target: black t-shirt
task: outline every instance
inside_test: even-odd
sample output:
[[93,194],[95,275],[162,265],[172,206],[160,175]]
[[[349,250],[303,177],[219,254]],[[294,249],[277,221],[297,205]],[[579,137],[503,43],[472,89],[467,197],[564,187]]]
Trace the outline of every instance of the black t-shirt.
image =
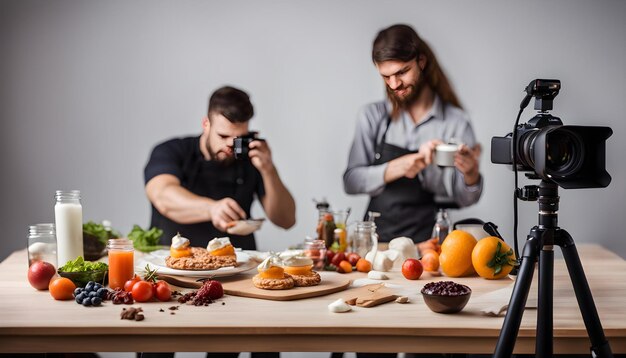
[[[218,200],[229,197],[235,200],[250,218],[250,211],[255,193],[259,199],[265,195],[263,180],[257,169],[248,161],[236,161],[228,165],[212,160],[205,160],[199,146],[199,137],[188,137],[169,140],[157,145],[153,150],[149,160],[144,170],[145,184],[154,177],[161,174],[170,174],[175,176],[180,180],[182,187],[197,195],[207,197],[214,200]],[[162,244],[169,245],[171,239],[177,232],[190,240],[192,246],[205,247],[210,240],[216,237],[229,236],[234,246],[251,250],[256,249],[254,235],[242,236],[230,235],[216,229],[211,222],[205,222],[193,224],[180,224],[173,221],[164,216],[152,204],[152,216],[151,225],[162,229],[164,233],[161,239]]]

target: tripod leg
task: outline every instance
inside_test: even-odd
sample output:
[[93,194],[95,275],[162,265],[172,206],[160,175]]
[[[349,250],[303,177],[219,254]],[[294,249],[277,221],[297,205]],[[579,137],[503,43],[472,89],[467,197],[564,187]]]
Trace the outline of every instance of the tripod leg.
[[[554,254],[552,245],[544,245],[541,251],[539,259],[539,266],[538,299],[537,320],[536,343],[536,356],[540,358],[547,357],[552,357],[553,351],[553,288]],[[548,241],[544,236],[544,243]]]
[[510,358],[513,352],[523,313],[531,284],[535,266],[538,258],[541,241],[540,237],[533,236],[529,236],[523,250],[521,264],[508,307],[507,311],[493,357],[496,358]]
[[564,230],[559,230],[555,239],[555,243],[561,247],[563,254],[578,303],[591,343],[591,352],[593,357],[613,357],[609,343],[606,339],[594,301],[575,245],[573,240],[569,233]]

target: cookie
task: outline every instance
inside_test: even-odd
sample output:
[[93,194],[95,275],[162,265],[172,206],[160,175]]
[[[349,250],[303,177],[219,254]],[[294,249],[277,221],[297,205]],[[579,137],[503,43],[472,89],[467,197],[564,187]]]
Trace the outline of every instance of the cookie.
[[275,279],[263,278],[258,274],[252,278],[254,286],[261,289],[274,290],[280,290],[289,289],[294,287],[294,281],[291,275],[287,274],[284,274],[284,278],[280,279]]
[[312,275],[291,275],[294,281],[295,286],[298,287],[305,287],[318,285],[321,281],[321,278],[318,272],[312,271]]
[[223,267],[237,266],[236,255],[224,256],[216,256],[210,255],[206,249],[197,247],[191,247],[192,256],[176,258],[169,256],[165,259],[166,266],[170,268],[184,270],[214,270]]

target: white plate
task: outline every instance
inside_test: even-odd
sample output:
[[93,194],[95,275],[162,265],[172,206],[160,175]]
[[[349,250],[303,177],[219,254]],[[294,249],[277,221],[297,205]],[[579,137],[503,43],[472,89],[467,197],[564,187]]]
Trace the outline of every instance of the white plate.
[[166,266],[165,261],[166,257],[170,255],[169,250],[157,250],[145,255],[137,261],[136,270],[141,271],[145,268],[146,264],[152,269],[157,269],[159,274],[165,274],[185,276],[202,277],[212,276],[213,277],[221,277],[234,275],[238,273],[247,271],[255,267],[256,263],[245,253],[240,251],[236,251],[237,261],[237,267],[223,267],[216,270],[205,270],[201,271],[193,270],[185,270],[173,269]]

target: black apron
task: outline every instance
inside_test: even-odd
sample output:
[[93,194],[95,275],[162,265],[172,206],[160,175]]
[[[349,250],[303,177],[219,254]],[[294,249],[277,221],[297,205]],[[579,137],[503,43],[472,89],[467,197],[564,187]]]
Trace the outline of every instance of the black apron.
[[[247,217],[250,217],[250,209],[255,193],[253,166],[248,162],[237,161],[228,166],[223,166],[217,162],[205,161],[203,157],[198,156],[183,164],[183,170],[188,176],[181,181],[181,185],[188,190],[197,195],[208,197],[214,200],[218,200],[228,197],[232,198],[239,203],[246,213]],[[192,246],[205,247],[212,238],[228,236],[235,247],[247,250],[256,250],[254,234],[242,236],[229,234],[219,230],[210,222],[204,222],[192,224],[179,224],[160,214],[153,205],[152,225],[161,228],[164,232],[161,238],[162,245],[170,245],[172,236],[178,233],[190,240]]]
[[[405,236],[410,238],[415,242],[425,241],[430,238],[435,221],[436,208],[434,198],[434,194],[424,189],[418,176],[412,179],[404,177],[385,185],[384,190],[378,195],[371,197],[367,210],[378,212],[382,215],[376,219],[377,232],[379,236],[379,242],[387,242],[396,237]],[[388,115],[386,127],[380,142],[376,144],[374,165],[382,164],[407,154],[418,153],[385,142],[388,129],[392,119]]]

